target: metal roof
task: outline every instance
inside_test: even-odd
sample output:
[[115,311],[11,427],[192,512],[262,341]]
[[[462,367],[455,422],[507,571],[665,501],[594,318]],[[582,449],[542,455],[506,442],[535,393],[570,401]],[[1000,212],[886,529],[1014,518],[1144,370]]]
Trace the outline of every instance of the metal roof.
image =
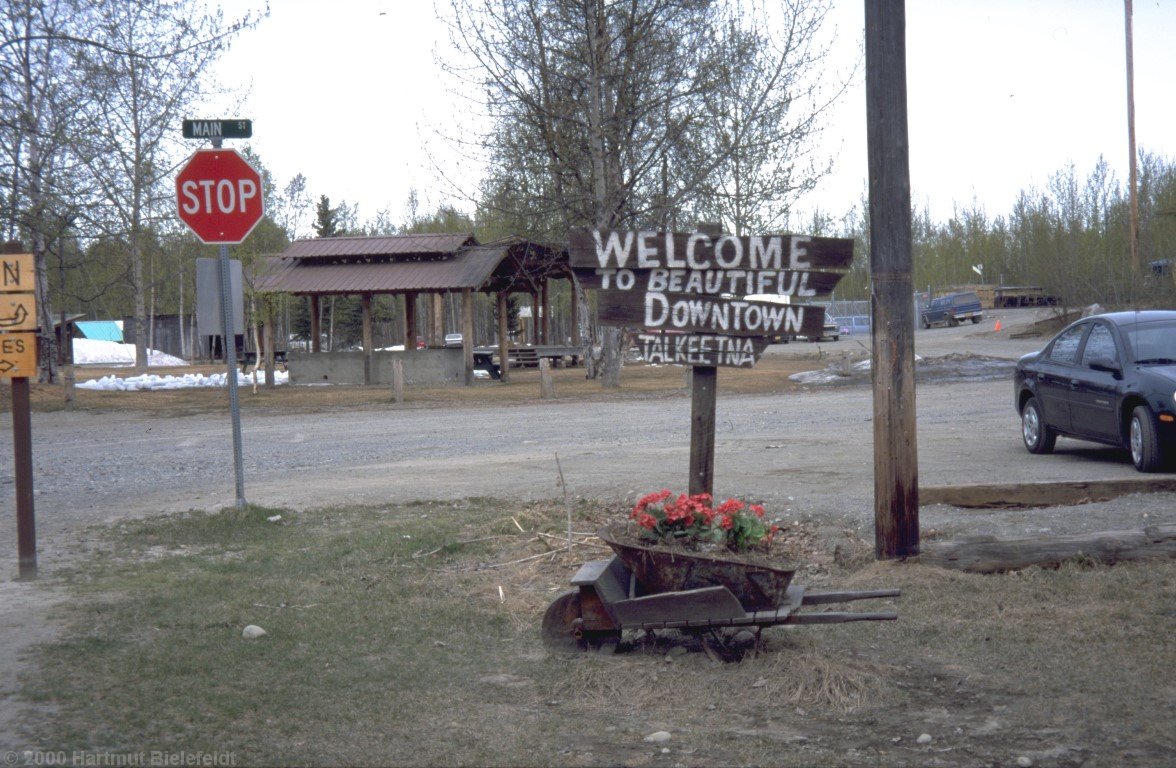
[[123,343],[123,330],[118,322],[114,321],[76,321],[74,325],[78,332],[87,339],[109,341]]
[[[524,290],[538,278],[552,276],[550,264],[564,252],[542,244],[511,238],[482,246],[469,234],[447,234],[365,238],[335,238],[297,241],[279,256],[266,259],[255,266],[253,281],[255,289],[262,293],[335,294],[434,292],[469,289],[481,291]],[[441,250],[442,245],[456,245],[453,251]]]
[[298,240],[291,244],[281,255],[285,258],[357,258],[377,256],[419,255],[449,256],[464,246],[478,244],[472,233],[441,233],[367,237],[339,237]]

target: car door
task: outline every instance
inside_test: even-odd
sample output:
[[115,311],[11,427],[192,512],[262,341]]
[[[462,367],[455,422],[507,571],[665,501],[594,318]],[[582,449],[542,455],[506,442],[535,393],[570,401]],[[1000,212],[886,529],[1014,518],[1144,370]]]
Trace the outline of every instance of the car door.
[[1059,431],[1068,433],[1072,431],[1070,405],[1073,379],[1078,365],[1082,339],[1089,327],[1089,323],[1078,323],[1061,333],[1049,347],[1037,366],[1035,387],[1042,413],[1046,423]]
[[1076,434],[1098,440],[1118,443],[1121,439],[1118,416],[1118,406],[1121,395],[1121,374],[1092,368],[1093,361],[1110,362],[1121,371],[1124,357],[1118,346],[1115,333],[1108,323],[1093,322],[1084,343],[1079,364],[1073,375],[1070,399],[1071,424]]

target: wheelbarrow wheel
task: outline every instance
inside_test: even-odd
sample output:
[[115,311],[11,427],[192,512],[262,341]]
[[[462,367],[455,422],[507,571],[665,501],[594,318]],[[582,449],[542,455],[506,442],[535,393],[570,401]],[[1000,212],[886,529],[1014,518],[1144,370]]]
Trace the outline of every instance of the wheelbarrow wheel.
[[545,644],[553,650],[566,651],[575,651],[583,648],[581,626],[582,622],[580,594],[578,590],[570,590],[559,595],[546,610],[542,623],[542,636]]

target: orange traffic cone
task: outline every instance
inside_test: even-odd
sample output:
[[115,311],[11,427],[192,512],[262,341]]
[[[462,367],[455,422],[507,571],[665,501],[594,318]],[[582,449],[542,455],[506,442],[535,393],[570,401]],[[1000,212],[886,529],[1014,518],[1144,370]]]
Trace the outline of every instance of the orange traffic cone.
[[995,324],[994,331],[999,332],[1002,328],[1000,320],[997,320]]

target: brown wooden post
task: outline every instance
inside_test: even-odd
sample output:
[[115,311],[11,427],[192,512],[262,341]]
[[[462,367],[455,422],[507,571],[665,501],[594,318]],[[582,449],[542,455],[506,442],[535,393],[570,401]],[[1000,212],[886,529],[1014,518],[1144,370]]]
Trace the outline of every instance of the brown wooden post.
[[320,297],[316,294],[309,295],[309,302],[310,306],[309,310],[311,325],[311,353],[317,353],[321,352],[321,329],[320,306]]
[[549,282],[545,277],[540,284],[540,303],[539,330],[540,344],[550,344],[550,317]]
[[499,352],[501,381],[505,383],[508,379],[510,341],[509,343],[508,312],[508,291],[501,291],[497,295]]
[[439,348],[444,346],[445,325],[444,320],[444,294],[438,292],[432,294],[431,301],[431,332],[429,346]]
[[717,389],[717,366],[692,366],[691,429],[689,495],[702,493],[713,494],[714,455]]
[[530,293],[532,313],[532,319],[530,339],[532,344],[539,345],[540,312],[539,295],[537,290],[532,290]]
[[902,558],[919,554],[918,486],[913,333],[914,328],[906,71],[905,66],[905,0],[866,0],[865,5],[866,81],[871,259],[875,509],[875,546],[877,558]]
[[579,293],[576,289],[576,284],[575,280],[569,277],[570,295],[571,337],[571,345],[577,347],[581,345],[581,340],[579,318]]
[[372,297],[371,293],[365,293],[361,295],[362,335],[362,343],[364,355],[364,382],[367,386],[372,384],[372,351],[373,341],[371,305]]
[[416,302],[417,294],[414,292],[407,292],[403,294],[404,332],[405,336],[404,340],[405,352],[412,352],[416,350],[416,338],[418,334],[416,312]]
[[462,336],[462,349],[465,372],[465,385],[470,386],[473,382],[473,335],[474,331],[473,318],[473,294],[472,289],[464,288],[461,294]]
[[264,350],[264,375],[266,388],[273,388],[276,384],[276,380],[274,368],[275,364],[274,329],[274,322],[273,293],[262,296],[263,317],[262,334],[262,342]]

